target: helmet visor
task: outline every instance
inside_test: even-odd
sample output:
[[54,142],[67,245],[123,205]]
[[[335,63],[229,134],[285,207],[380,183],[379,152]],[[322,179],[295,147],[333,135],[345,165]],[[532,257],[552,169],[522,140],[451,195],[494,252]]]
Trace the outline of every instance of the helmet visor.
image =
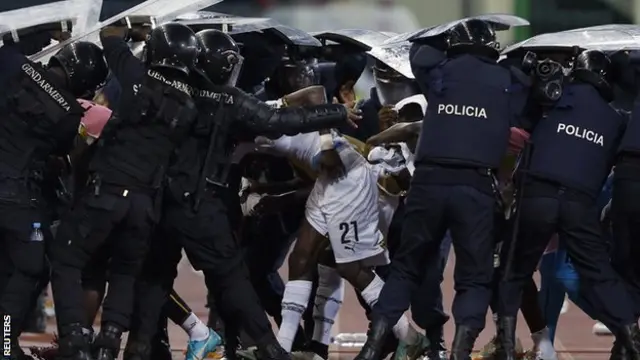
[[404,99],[419,93],[414,81],[405,77],[396,71],[386,66],[373,66],[373,73],[376,86],[376,91],[381,105],[394,105]]
[[291,63],[286,63],[282,68],[282,73],[280,74],[284,83],[285,91],[290,93],[313,85],[317,85],[320,80],[318,68],[318,64],[316,59],[309,60],[296,61]]
[[234,51],[229,51],[221,54],[226,57],[228,64],[228,68],[222,70],[228,72],[229,76],[226,85],[235,87],[240,76],[243,66],[244,61],[244,57],[238,53]]

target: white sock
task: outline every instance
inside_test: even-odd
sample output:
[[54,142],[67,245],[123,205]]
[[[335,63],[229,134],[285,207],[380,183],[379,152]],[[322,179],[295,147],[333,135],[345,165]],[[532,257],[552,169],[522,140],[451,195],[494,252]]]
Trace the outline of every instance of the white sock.
[[[419,339],[418,333],[409,322],[404,314],[393,327],[393,333],[398,339],[409,345],[415,344]],[[362,296],[367,303],[372,308],[376,304],[384,283],[384,281],[378,276],[376,274],[372,281],[361,293]]]
[[318,273],[319,277],[318,286],[314,303],[315,305],[313,310],[314,328],[312,340],[319,342],[325,345],[330,345],[331,334],[331,330],[342,304],[344,297],[344,281],[335,269],[322,265],[318,265]]
[[302,316],[306,309],[312,292],[312,282],[304,280],[295,280],[287,282],[284,293],[282,303],[282,322],[278,334],[278,342],[287,352],[291,352],[292,345],[300,323]]
[[534,348],[540,352],[540,357],[544,360],[557,360],[557,355],[553,345],[550,339],[548,328],[545,328],[531,335],[531,337],[534,343]]
[[209,329],[192,311],[187,319],[180,325],[183,330],[188,334],[190,341],[202,341],[207,339],[209,335]]

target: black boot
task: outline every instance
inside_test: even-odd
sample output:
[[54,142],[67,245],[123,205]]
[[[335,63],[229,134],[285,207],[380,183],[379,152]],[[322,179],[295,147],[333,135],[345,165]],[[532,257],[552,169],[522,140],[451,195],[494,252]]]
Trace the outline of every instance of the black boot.
[[58,347],[56,360],[93,360],[91,353],[91,339],[90,335],[84,333],[81,324],[74,324],[60,329],[60,336],[57,341]]
[[125,347],[123,357],[124,360],[147,360],[151,359],[151,346],[150,341],[137,339],[129,338]]
[[443,328],[440,326],[432,328],[426,332],[426,336],[430,343],[426,356],[426,360],[447,360],[446,350],[446,346],[445,341],[443,335]]
[[257,349],[255,352],[257,359],[264,360],[291,360],[290,355],[279,345],[277,341],[274,341],[264,345],[258,345]]
[[450,355],[450,360],[469,360],[472,352],[475,341],[480,332],[467,326],[463,325],[457,325],[456,328],[451,350]]
[[611,352],[611,359],[622,360],[640,360],[640,330],[637,323],[623,326],[617,333],[615,342]]
[[628,360],[628,353],[627,349],[624,344],[624,341],[621,341],[617,336],[614,341],[613,346],[610,353],[610,357],[609,360]]
[[391,327],[385,317],[375,317],[369,325],[369,328],[367,334],[367,340],[354,360],[376,360],[381,358],[382,351],[387,335],[390,333]]
[[162,329],[158,329],[158,331],[155,336],[151,342],[151,359],[156,360],[172,360],[172,354],[168,336],[168,331],[166,325]]
[[498,327],[497,332],[497,343],[495,357],[498,360],[516,360],[516,339],[515,341],[516,333],[516,317],[499,317],[497,324]]
[[119,354],[121,343],[122,330],[119,327],[108,323],[106,323],[101,326],[101,331],[96,337],[93,344],[94,352],[96,360],[116,360]]

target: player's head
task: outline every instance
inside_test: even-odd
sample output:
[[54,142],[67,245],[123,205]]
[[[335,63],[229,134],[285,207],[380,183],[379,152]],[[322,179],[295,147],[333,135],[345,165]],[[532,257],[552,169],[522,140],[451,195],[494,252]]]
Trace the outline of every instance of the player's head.
[[146,50],[145,59],[148,66],[159,70],[166,69],[173,69],[188,75],[190,71],[195,65],[198,54],[198,47],[196,37],[194,33],[188,26],[177,23],[168,23],[157,27],[152,30],[146,44]]
[[90,42],[80,41],[68,45],[64,47],[48,61],[48,68],[58,68],[62,69],[67,79],[68,90],[76,97],[81,98],[91,98],[95,92],[104,82],[108,73],[108,68],[101,48]]
[[196,69],[202,73],[213,83],[219,85],[224,85],[235,86],[241,72],[244,59],[240,54],[240,49],[236,42],[227,34],[221,31],[213,29],[209,29],[198,32],[196,36],[199,48],[198,58],[196,64]]

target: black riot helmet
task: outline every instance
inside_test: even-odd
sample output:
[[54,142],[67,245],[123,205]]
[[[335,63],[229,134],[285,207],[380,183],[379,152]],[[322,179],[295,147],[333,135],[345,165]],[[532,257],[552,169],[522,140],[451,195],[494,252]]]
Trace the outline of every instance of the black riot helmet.
[[604,53],[597,50],[587,50],[578,55],[575,60],[573,73],[577,72],[588,71],[597,75],[608,81],[611,65],[611,59]]
[[145,55],[145,59],[149,67],[174,69],[182,72],[188,75],[190,70],[195,64],[198,53],[198,47],[196,38],[194,33],[188,26],[177,23],[167,23],[153,29],[146,44]]
[[602,96],[610,102],[613,98],[611,80],[611,74],[612,66],[611,59],[603,52],[596,50],[585,50],[576,57],[571,75],[574,80],[589,83],[596,87]]
[[320,82],[320,73],[317,58],[285,55],[282,59],[271,78],[270,82],[275,81],[279,97],[313,85],[318,85]]
[[108,67],[104,58],[102,49],[93,43],[90,42],[80,41],[68,45],[63,48],[49,60],[48,67],[61,67],[65,73],[68,80],[69,89],[73,95],[79,98],[88,97],[92,95],[104,82],[108,73]]
[[447,38],[448,50],[460,50],[466,52],[477,50],[484,50],[489,49],[492,54],[498,55],[499,42],[497,42],[495,29],[493,28],[492,24],[486,21],[477,19],[470,19],[459,23],[447,31]]
[[394,105],[406,98],[420,93],[419,89],[415,81],[404,76],[389,66],[379,60],[376,60],[374,66],[372,67],[375,84],[376,92],[381,105]]
[[224,85],[235,86],[239,76],[244,60],[240,53],[240,49],[236,42],[227,34],[221,31],[213,29],[199,31],[196,35],[199,51],[196,64],[196,69],[201,72],[213,83],[219,85]]

